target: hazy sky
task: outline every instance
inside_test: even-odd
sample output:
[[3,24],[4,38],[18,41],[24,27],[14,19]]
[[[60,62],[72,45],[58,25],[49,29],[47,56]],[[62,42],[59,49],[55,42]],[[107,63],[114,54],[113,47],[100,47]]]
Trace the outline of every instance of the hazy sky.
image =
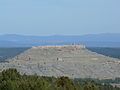
[[120,33],[120,0],[0,0],[0,34],[20,34],[39,35],[62,35],[60,34],[67,35],[78,35],[96,33]]

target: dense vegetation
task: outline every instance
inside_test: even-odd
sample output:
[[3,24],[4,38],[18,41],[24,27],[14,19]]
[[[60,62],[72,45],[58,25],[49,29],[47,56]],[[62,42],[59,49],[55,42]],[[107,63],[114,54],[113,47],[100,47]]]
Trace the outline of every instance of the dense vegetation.
[[120,90],[120,88],[111,86],[110,84],[104,84],[95,82],[91,80],[85,80],[85,81],[78,79],[80,80],[76,79],[78,80],[72,80],[67,77],[57,77],[59,78],[51,77],[46,77],[34,75],[20,75],[19,72],[18,73],[16,69],[6,69],[8,70],[3,70],[0,74],[0,90]]

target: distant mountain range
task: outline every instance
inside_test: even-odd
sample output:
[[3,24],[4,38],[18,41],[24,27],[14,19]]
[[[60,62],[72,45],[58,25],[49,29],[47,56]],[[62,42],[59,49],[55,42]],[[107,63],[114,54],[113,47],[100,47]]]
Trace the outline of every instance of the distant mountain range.
[[48,45],[58,45],[71,44],[75,43],[76,44],[83,44],[87,46],[88,47],[120,47],[120,34],[104,33],[106,34],[92,34],[77,36],[71,36],[61,35],[45,36],[32,36],[22,35],[10,34],[0,35],[0,47],[29,47],[33,46]]

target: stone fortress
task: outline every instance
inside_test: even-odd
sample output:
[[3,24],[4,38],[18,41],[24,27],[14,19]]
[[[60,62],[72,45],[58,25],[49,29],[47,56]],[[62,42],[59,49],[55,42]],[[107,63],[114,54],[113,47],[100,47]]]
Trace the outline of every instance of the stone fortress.
[[72,47],[81,48],[85,48],[85,45],[49,45],[47,46],[34,46],[31,48],[57,48],[68,47]]

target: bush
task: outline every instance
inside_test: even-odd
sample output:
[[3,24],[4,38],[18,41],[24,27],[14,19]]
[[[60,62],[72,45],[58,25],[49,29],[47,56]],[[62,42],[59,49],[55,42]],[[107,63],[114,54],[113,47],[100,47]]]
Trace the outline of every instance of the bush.
[[[0,74],[0,90],[120,90],[120,88],[111,86],[110,84],[106,84],[104,85],[99,83],[99,84],[95,82],[90,80],[91,79],[83,80],[72,80],[67,77],[62,76],[62,77],[57,78],[53,77],[45,77],[45,76],[43,77],[35,75],[20,75],[19,72],[18,73],[16,69],[6,69],[8,70],[3,70]],[[116,80],[119,81],[118,77]],[[98,79],[97,81],[99,81]]]

